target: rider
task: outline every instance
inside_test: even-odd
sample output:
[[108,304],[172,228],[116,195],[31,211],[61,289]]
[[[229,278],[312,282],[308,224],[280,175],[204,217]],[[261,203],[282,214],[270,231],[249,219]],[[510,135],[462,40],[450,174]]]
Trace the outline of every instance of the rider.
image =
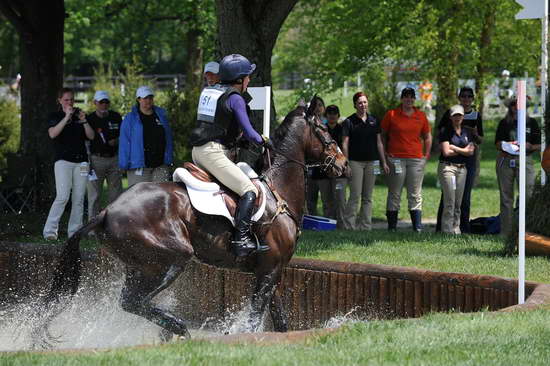
[[238,54],[232,54],[227,56],[221,61],[219,71],[221,83],[206,87],[202,92],[199,101],[197,115],[198,122],[197,126],[191,133],[192,156],[194,163],[214,176],[223,184],[240,196],[235,217],[235,230],[232,241],[234,254],[239,257],[246,256],[255,250],[262,251],[268,250],[269,246],[257,245],[251,234],[251,218],[258,191],[250,179],[228,156],[231,148],[235,146],[237,140],[241,134],[249,141],[269,147],[271,143],[267,138],[258,134],[252,126],[249,117],[250,109],[248,104],[252,98],[246,91],[250,80],[250,75],[256,69],[256,64],[251,64],[247,58]]

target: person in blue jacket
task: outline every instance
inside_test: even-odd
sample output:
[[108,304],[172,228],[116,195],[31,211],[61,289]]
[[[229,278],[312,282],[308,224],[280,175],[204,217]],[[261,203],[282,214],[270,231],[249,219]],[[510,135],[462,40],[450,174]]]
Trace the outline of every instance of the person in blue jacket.
[[120,168],[127,171],[128,187],[140,182],[163,182],[169,180],[169,167],[173,162],[173,139],[166,112],[165,110],[154,105],[154,94],[151,88],[143,85],[136,90],[137,103],[124,118],[120,129],[119,146],[119,164]]

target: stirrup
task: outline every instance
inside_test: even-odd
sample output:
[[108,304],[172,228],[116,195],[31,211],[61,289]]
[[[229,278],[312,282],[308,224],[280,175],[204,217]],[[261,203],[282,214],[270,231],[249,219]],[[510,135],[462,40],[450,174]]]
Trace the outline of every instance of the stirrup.
[[[258,238],[253,232],[251,234],[253,238],[254,242],[242,240],[237,241],[232,239],[232,244],[233,254],[238,257],[242,257],[247,256],[255,252],[262,252],[269,251],[270,247],[266,245],[260,243]],[[253,245],[247,245],[251,243]]]

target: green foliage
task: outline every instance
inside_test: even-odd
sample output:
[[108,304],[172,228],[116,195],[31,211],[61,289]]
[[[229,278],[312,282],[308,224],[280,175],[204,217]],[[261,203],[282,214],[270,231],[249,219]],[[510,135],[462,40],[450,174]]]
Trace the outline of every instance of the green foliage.
[[196,105],[199,98],[199,93],[192,91],[186,91],[187,94],[178,92],[171,90],[166,95],[166,100],[163,106],[167,110],[174,137],[174,145],[175,165],[178,166],[185,161],[191,161],[191,147],[188,143],[189,137],[191,130],[196,124]]
[[118,0],[65,0],[65,5],[68,16],[65,23],[65,70],[70,74],[88,75],[98,64],[108,64],[114,71],[121,71],[127,62],[134,59],[144,66],[144,73],[180,73],[184,70],[187,54],[184,43],[189,29],[202,31],[201,46],[205,51],[205,56],[212,57],[214,46],[215,23],[214,0],[194,1],[166,0],[154,2],[137,2]]
[[0,169],[6,168],[6,155],[9,153],[14,153],[18,150],[20,141],[20,109],[14,100],[0,97],[0,121]]
[[[135,59],[133,64],[125,64],[125,73],[119,73],[116,78],[112,68],[105,66],[101,66],[95,70],[95,81],[90,92],[88,100],[90,100],[90,109],[94,110],[93,101],[93,95],[96,90],[105,90],[109,92],[111,99],[111,108],[119,113],[123,116],[129,112],[136,103],[135,93],[138,87],[144,85],[148,85],[153,86],[149,82],[145,80],[141,73],[143,68]],[[158,98],[154,101],[158,104]]]

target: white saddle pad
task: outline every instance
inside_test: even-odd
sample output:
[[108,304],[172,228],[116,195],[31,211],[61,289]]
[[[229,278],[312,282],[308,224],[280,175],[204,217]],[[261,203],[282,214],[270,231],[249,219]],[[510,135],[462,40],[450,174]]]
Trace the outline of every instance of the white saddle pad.
[[[223,197],[219,193],[221,188],[217,183],[211,182],[204,182],[197,179],[186,169],[180,167],[175,170],[173,174],[173,182],[181,182],[185,184],[193,207],[204,214],[225,216],[235,227],[234,219],[229,212],[225,204]],[[260,206],[251,219],[255,222],[261,218],[265,210],[266,202],[266,189],[264,183],[260,181],[260,187],[263,193],[260,202]],[[258,178],[258,176],[248,164],[240,161],[237,165],[245,174],[251,178]]]

